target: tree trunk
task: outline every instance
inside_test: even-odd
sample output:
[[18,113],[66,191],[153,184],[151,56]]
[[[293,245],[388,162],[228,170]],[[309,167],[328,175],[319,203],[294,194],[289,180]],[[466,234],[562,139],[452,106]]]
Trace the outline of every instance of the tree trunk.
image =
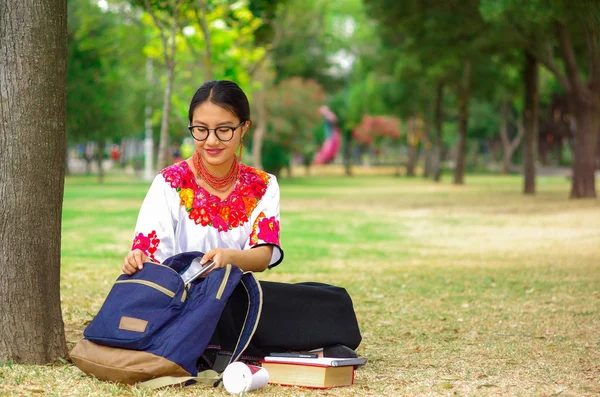
[[407,171],[407,177],[415,177],[415,168],[418,156],[418,150],[417,152],[418,145],[417,122],[416,118],[410,118],[408,122],[407,129],[407,142],[409,150],[408,156]]
[[523,123],[525,139],[524,144],[523,158],[524,176],[524,194],[535,194],[535,180],[536,172],[535,165],[538,154],[538,118],[539,114],[538,97],[538,67],[536,59],[528,52],[525,53],[525,64],[523,74],[523,79],[525,87],[525,92],[523,116]]
[[213,70],[212,55],[212,39],[209,26],[206,17],[208,13],[208,6],[206,0],[199,0],[199,8],[201,12],[199,13],[197,8],[195,8],[196,18],[199,25],[202,31],[204,40],[205,48],[205,53],[204,58],[202,62],[204,66],[203,71],[205,81],[213,80],[214,76]]
[[60,263],[61,223],[65,162],[67,27],[67,3],[61,0],[48,0],[41,2],[30,0],[0,0],[0,97],[0,212],[0,305],[2,312],[0,319],[0,362],[14,362],[30,364],[48,363],[66,355],[66,347],[60,303]]
[[96,160],[98,167],[98,183],[103,183],[104,173],[103,166],[102,168],[104,157],[104,141],[99,139],[96,143],[97,149],[96,156]]
[[574,155],[572,169],[573,173],[572,180],[571,198],[596,198],[595,182],[596,150],[598,142],[598,136],[600,132],[600,106],[597,101],[581,101],[573,100],[577,106],[573,109],[576,121],[576,128],[573,149]]
[[470,93],[471,71],[471,61],[465,61],[463,72],[463,80],[459,88],[458,108],[459,118],[459,133],[457,145],[454,175],[454,184],[464,184],[465,158],[468,120],[468,102]]
[[[398,145],[395,149],[397,152],[397,157],[395,171],[394,176],[399,178],[402,174],[402,158],[401,154],[402,152],[402,148],[399,142],[399,140],[396,141],[398,141]],[[376,159],[372,162],[377,165],[379,161],[378,161],[377,157],[374,158]],[[369,156],[370,158],[370,154],[369,152]]]
[[499,130],[502,144],[503,148],[503,161],[501,170],[502,174],[508,174],[510,169],[512,154],[510,142],[508,135],[508,121],[509,113],[508,115],[509,107],[508,100],[503,99],[501,103],[500,127]]
[[508,121],[513,119],[510,103],[506,98],[501,103],[500,133],[500,135],[503,148],[503,157],[502,174],[509,174],[512,164],[512,160],[513,154],[520,144],[524,134],[524,129],[522,124],[522,120],[518,120],[516,124],[517,126],[517,135],[511,140],[508,135]]
[[352,176],[352,130],[343,130],[344,141],[343,142],[344,147],[343,150],[343,157],[345,172],[345,176]]
[[153,111],[152,102],[152,91],[150,88],[153,83],[154,77],[154,66],[153,59],[149,57],[146,63],[146,78],[148,85],[146,94],[145,119],[144,158],[144,181],[152,181],[154,177],[153,165],[154,153],[154,148],[152,124],[152,115]]
[[174,82],[175,70],[176,65],[177,35],[179,31],[179,11],[182,4],[182,0],[176,0],[168,5],[173,7],[170,26],[165,25],[157,16],[149,0],[143,0],[146,10],[153,20],[159,32],[162,44],[165,63],[167,69],[166,78],[166,85],[163,98],[163,105],[157,164],[158,171],[167,166],[167,162],[171,157],[169,152],[170,146],[169,125],[172,94]]
[[427,112],[427,116],[424,119],[424,129],[425,137],[423,142],[424,158],[424,166],[423,173],[422,177],[427,179],[431,176],[432,172],[432,165],[433,157],[432,159],[433,152],[432,148],[431,123],[431,112]]
[[433,167],[433,175],[434,181],[439,182],[441,179],[442,134],[443,112],[442,106],[443,100],[443,93],[444,87],[442,83],[438,82],[436,89],[434,116],[435,135],[434,142]]
[[163,100],[163,104],[161,126],[159,142],[159,150],[157,164],[157,169],[160,170],[167,166],[167,162],[170,156],[169,151],[170,140],[169,131],[169,124],[172,92],[174,81],[174,74],[175,62],[170,60],[167,64],[167,80]]
[[254,101],[256,109],[256,124],[252,138],[252,153],[253,167],[260,170],[263,170],[262,159],[262,145],[267,127],[267,112],[265,94],[266,86],[263,80],[263,86],[254,93]]
[[599,37],[598,24],[588,22],[582,25],[587,44],[588,76],[588,84],[583,81],[572,41],[567,26],[557,20],[555,23],[556,33],[559,40],[559,46],[566,73],[566,78],[554,67],[554,71],[558,80],[568,94],[573,113],[575,117],[576,127],[573,149],[574,158],[572,168],[573,172],[570,198],[595,198],[595,157],[596,147],[600,130],[600,64]]

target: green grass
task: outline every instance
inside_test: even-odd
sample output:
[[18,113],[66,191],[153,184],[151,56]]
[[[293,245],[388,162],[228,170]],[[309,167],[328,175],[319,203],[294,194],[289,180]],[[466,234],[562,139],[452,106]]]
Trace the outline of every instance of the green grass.
[[[282,396],[516,395],[563,396],[597,395],[600,391],[600,207],[598,200],[568,201],[569,183],[564,177],[539,177],[536,197],[520,195],[522,180],[515,176],[468,175],[465,187],[414,179],[372,176],[281,179],[282,241],[286,260],[276,268],[259,276],[266,280],[292,282],[312,280],[344,286],[352,295],[364,338],[358,352],[369,359],[368,365],[358,370],[354,387],[324,391],[268,386],[253,395]],[[102,303],[116,276],[131,240],[138,209],[149,184],[114,175],[98,186],[94,178],[76,177],[67,178],[63,215],[62,304],[68,343],[71,348]],[[152,392],[95,381],[83,375],[75,366],[60,364],[48,366],[5,365],[0,367],[0,395],[91,395],[172,396],[181,395],[226,396],[226,391],[193,387]]]

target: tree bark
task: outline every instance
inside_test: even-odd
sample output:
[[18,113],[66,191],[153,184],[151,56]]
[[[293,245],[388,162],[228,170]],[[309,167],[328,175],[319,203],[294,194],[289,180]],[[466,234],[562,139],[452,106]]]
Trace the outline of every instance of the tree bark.
[[595,181],[595,157],[596,147],[600,130],[600,55],[597,50],[600,35],[597,24],[584,23],[584,30],[587,41],[591,45],[588,49],[588,59],[590,67],[589,74],[589,84],[585,84],[581,77],[580,71],[571,38],[566,25],[557,21],[555,25],[562,58],[565,65],[566,74],[569,84],[568,94],[576,122],[576,128],[573,149],[574,153],[571,198],[596,198]]
[[415,177],[415,168],[418,156],[417,148],[418,146],[417,120],[418,119],[414,118],[410,118],[407,124],[407,142],[409,150],[408,160],[407,167],[407,177]]
[[586,101],[579,100],[574,99],[575,104],[574,113],[576,121],[576,128],[574,142],[573,146],[574,156],[572,168],[573,173],[572,188],[570,195],[571,198],[596,198],[595,182],[596,152],[600,130],[600,104]]
[[256,74],[256,78],[261,83],[261,87],[254,93],[254,102],[256,110],[256,123],[253,136],[252,137],[252,155],[253,167],[260,170],[263,170],[262,159],[262,145],[267,128],[267,107],[265,95],[266,95],[267,83],[267,75],[264,69],[265,65],[259,65]]
[[[212,60],[212,41],[210,30],[206,19],[206,15],[208,12],[208,8],[206,0],[198,0],[199,7],[195,8],[195,13],[197,21],[202,31],[203,36],[205,44],[205,55],[203,61],[204,68],[203,69],[204,77],[205,81],[213,80],[214,76]],[[201,13],[199,13],[197,8],[201,9]]]
[[104,157],[104,151],[105,143],[103,140],[99,139],[96,143],[97,149],[96,156],[96,160],[98,167],[98,183],[103,183],[104,173],[103,166],[102,168]]
[[467,60],[464,64],[463,75],[463,79],[459,88],[458,108],[459,118],[459,133],[457,145],[455,166],[454,173],[454,184],[460,185],[464,183],[465,159],[466,145],[468,122],[468,103],[470,94],[471,72],[471,61]]
[[598,26],[592,19],[588,18],[594,16],[590,14],[582,18],[582,26],[588,46],[587,57],[589,66],[588,75],[588,83],[584,82],[567,26],[558,20],[555,21],[555,30],[559,43],[561,57],[565,67],[565,74],[560,70],[554,61],[552,54],[536,53],[536,58],[553,73],[567,95],[569,99],[569,104],[576,121],[576,127],[574,135],[573,153],[571,198],[595,198],[595,148],[599,139],[600,121],[600,53],[597,49],[600,45],[600,36]]
[[512,157],[514,152],[518,147],[524,135],[524,130],[521,120],[517,121],[517,135],[511,140],[508,135],[508,127],[509,121],[513,119],[511,112],[510,102],[505,98],[501,103],[500,135],[503,148],[503,157],[502,174],[509,174],[512,164]]
[[163,100],[163,104],[161,126],[159,142],[159,150],[157,162],[157,169],[161,170],[165,167],[170,156],[169,149],[170,143],[169,126],[172,92],[174,80],[174,72],[175,62],[168,62],[167,79]]
[[0,319],[0,362],[14,362],[30,364],[48,363],[66,355],[66,347],[60,303],[60,265],[61,221],[65,163],[67,25],[67,3],[62,0],[48,0],[41,2],[30,0],[0,0],[0,120],[0,225],[0,305],[2,312]]
[[424,164],[423,173],[422,177],[427,179],[431,177],[432,172],[433,160],[432,156],[433,154],[432,146],[431,125],[431,112],[427,112],[427,115],[423,118],[424,124],[424,138],[423,142],[424,158]]
[[343,158],[345,173],[346,176],[352,176],[352,139],[353,139],[351,130],[345,130],[344,128],[343,133],[344,140],[343,141],[344,148],[343,146]]
[[538,67],[536,59],[528,52],[525,53],[525,62],[523,74],[523,80],[525,87],[525,92],[523,112],[524,144],[523,156],[524,190],[524,194],[534,195],[536,190],[535,181],[536,173],[535,164],[538,154],[538,119],[539,115],[538,82]]
[[442,106],[443,100],[443,93],[444,87],[442,83],[438,82],[436,89],[435,103],[434,107],[434,119],[435,133],[434,144],[433,167],[433,177],[435,182],[439,182],[441,179],[442,134],[443,112]]
[[508,135],[508,108],[508,101],[504,98],[501,103],[500,127],[499,130],[501,140],[503,148],[503,161],[501,170],[502,174],[508,174],[510,169],[512,154],[510,142]]
[[166,26],[159,18],[150,4],[149,0],[143,0],[146,10],[153,20],[159,32],[162,44],[165,63],[167,69],[166,80],[166,84],[163,99],[163,104],[161,125],[157,163],[157,169],[160,170],[165,167],[170,156],[169,149],[169,143],[170,139],[169,132],[169,126],[171,103],[176,63],[176,40],[179,29],[179,13],[182,0],[173,0],[172,4],[173,8],[170,26]]

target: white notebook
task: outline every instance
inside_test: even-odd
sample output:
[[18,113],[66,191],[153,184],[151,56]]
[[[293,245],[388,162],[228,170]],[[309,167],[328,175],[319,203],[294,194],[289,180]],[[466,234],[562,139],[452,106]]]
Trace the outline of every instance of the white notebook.
[[306,358],[284,357],[266,356],[264,358],[264,362],[275,362],[293,364],[300,364],[322,366],[331,366],[335,367],[340,366],[363,365],[367,362],[367,358],[331,358],[327,357],[313,358]]

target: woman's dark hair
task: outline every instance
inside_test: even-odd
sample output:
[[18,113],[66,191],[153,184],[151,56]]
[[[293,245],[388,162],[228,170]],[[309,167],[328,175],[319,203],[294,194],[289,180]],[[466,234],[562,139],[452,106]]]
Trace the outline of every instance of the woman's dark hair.
[[191,125],[193,116],[195,108],[208,100],[212,103],[229,111],[235,115],[243,122],[250,120],[250,107],[247,97],[241,88],[235,82],[224,80],[213,80],[205,83],[197,90],[192,99],[190,106],[188,116]]

